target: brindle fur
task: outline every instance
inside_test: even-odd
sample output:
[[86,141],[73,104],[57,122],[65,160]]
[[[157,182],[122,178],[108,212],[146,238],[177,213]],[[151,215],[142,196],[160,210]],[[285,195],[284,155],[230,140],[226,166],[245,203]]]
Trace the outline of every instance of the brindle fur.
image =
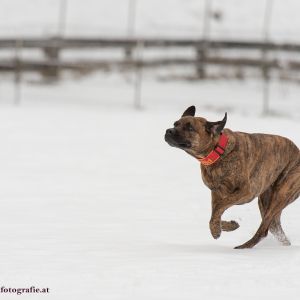
[[258,197],[258,201],[262,219],[261,223],[256,233],[250,240],[236,248],[251,248],[267,235],[269,230],[284,245],[291,245],[281,226],[280,219],[281,213],[284,208],[298,198],[300,194],[300,152],[297,146],[290,140],[281,136],[265,134],[252,134],[232,131],[224,128],[226,122],[226,118],[218,122],[208,122],[205,118],[194,117],[195,107],[191,107],[186,110],[181,118],[175,124],[174,128],[167,130],[165,137],[166,141],[172,146],[180,148],[196,158],[204,157],[216,146],[222,129],[229,139],[225,152],[219,160],[213,164],[208,166],[201,165],[202,178],[206,186],[211,190],[212,204],[212,213],[209,225],[212,236],[216,239],[220,237],[222,231],[232,231],[238,228],[239,224],[234,221],[222,221],[221,217],[225,210],[234,205],[239,205],[247,203]]

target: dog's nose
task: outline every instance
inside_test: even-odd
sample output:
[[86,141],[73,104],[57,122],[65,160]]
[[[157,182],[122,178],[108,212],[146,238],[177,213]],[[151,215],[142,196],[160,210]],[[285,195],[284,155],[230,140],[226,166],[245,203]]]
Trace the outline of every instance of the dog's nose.
[[167,129],[166,132],[167,135],[174,135],[175,133],[175,129],[173,128],[169,129]]

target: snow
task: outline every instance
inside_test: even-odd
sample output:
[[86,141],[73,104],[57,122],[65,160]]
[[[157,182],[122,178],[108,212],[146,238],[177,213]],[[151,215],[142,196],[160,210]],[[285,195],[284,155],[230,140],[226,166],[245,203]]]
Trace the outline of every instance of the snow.
[[[203,36],[203,19],[205,4],[205,0],[136,0],[137,4],[136,9],[135,34],[139,36],[170,36],[199,38]],[[123,36],[128,34],[128,1],[112,0],[71,0],[67,0],[66,28],[63,33],[67,35],[85,35],[95,36],[112,35]],[[31,35],[42,36],[60,34],[59,13],[61,0],[32,0],[28,1],[12,0],[2,0],[0,14],[0,36]],[[212,0],[212,12],[221,15],[220,19],[211,18],[209,35],[214,38],[264,39],[264,19],[267,0],[251,0],[246,1],[232,0]],[[300,6],[298,0],[287,0],[283,1],[273,0],[273,5],[269,35],[271,39],[278,41],[298,41],[300,25],[298,14]]]
[[[133,74],[102,73],[80,78],[66,73],[64,81],[51,85],[43,85],[38,76],[31,74],[22,77],[21,105],[13,105],[14,87],[8,80],[9,75],[1,77],[0,92],[0,212],[0,285],[9,288],[50,287],[50,294],[40,296],[51,299],[131,299],[179,299],[298,299],[300,270],[299,200],[285,209],[282,219],[283,226],[293,246],[283,247],[270,235],[252,250],[236,250],[232,248],[246,241],[256,232],[260,222],[257,200],[242,206],[230,208],[224,215],[224,220],[236,220],[241,225],[238,230],[229,233],[223,232],[219,240],[212,239],[208,226],[210,215],[210,193],[201,180],[199,163],[179,150],[169,147],[164,141],[164,133],[189,105],[196,104],[198,114],[213,121],[221,119],[228,111],[228,127],[239,131],[272,133],[287,136],[300,146],[300,116],[299,87],[295,84],[272,79],[270,86],[270,115],[262,116],[262,95],[263,83],[255,79],[242,81],[230,80],[184,81],[170,80],[169,75],[194,75],[193,68],[168,68],[144,71],[142,90],[142,110],[133,109]],[[202,36],[204,0],[137,0],[136,36],[174,36],[185,38]],[[107,0],[71,0],[68,5],[65,35],[122,36],[127,34],[127,1]],[[59,0],[2,0],[0,14],[0,35],[4,37],[20,35],[47,36],[58,33]],[[213,11],[222,12],[222,20],[211,20],[210,36],[216,38],[262,39],[263,35],[263,18],[266,1],[213,0]],[[299,0],[274,1],[273,15],[270,27],[270,38],[277,41],[297,41],[300,24],[298,16]],[[121,56],[116,50],[86,55]],[[21,299],[38,299],[37,295],[23,294]],[[7,299],[16,299],[14,294],[0,294]],[[75,53],[67,53],[66,58],[74,57]],[[5,52],[0,55],[13,55]]]
[[[12,87],[6,83],[1,84],[0,129],[1,142],[0,157],[0,209],[1,213],[0,266],[1,287],[50,287],[50,294],[41,296],[50,299],[172,299],[283,299],[298,299],[300,268],[300,238],[298,233],[300,205],[297,201],[288,207],[283,213],[283,226],[292,243],[291,247],[283,247],[270,235],[252,250],[234,250],[233,247],[247,241],[258,228],[260,218],[256,200],[249,204],[229,209],[223,217],[227,220],[236,220],[242,226],[233,233],[223,232],[219,240],[214,240],[210,235],[208,224],[210,216],[210,193],[201,180],[199,163],[181,151],[168,146],[163,139],[165,129],[170,127],[188,105],[196,104],[200,115],[215,121],[223,117],[224,110],[228,109],[228,127],[235,130],[281,134],[290,138],[300,146],[298,108],[290,109],[288,118],[275,115],[266,117],[260,116],[261,98],[258,82],[162,82],[146,79],[143,85],[143,110],[137,111],[132,106],[132,85],[118,75],[98,74],[81,81],[70,79],[52,86],[24,84],[22,88],[22,101],[20,106],[11,105]],[[288,97],[282,98],[273,90],[273,98],[284,107]],[[32,299],[37,296],[23,294],[22,299]],[[14,299],[15,295],[3,294],[6,299]]]

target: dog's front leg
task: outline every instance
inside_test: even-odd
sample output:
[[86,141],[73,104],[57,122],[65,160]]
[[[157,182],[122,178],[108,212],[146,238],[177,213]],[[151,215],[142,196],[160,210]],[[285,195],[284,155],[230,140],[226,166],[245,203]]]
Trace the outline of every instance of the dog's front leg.
[[209,224],[210,230],[213,237],[215,239],[219,238],[221,234],[222,228],[227,222],[221,221],[222,214],[226,211],[225,210],[231,206],[223,202],[222,198],[218,196],[217,192],[212,192],[212,213],[211,218]]
[[239,224],[235,221],[231,220],[233,221],[223,221],[222,219],[221,224],[222,231],[224,231],[228,232],[233,231],[239,228]]
[[220,192],[214,191],[211,192],[212,198],[212,213],[210,223],[209,223],[212,236],[216,239],[220,237],[222,231],[232,231],[239,228],[239,224],[234,221],[221,221],[222,214],[226,211],[225,210],[234,205],[237,204],[243,203],[251,198],[250,190],[249,185],[245,184],[243,189],[236,189],[235,193],[233,193],[228,197],[224,198],[220,196]]
[[218,239],[220,237],[222,229],[221,226],[221,216],[223,213],[225,211],[220,209],[222,208],[216,207],[214,209],[213,207],[211,218],[209,224],[210,230],[212,235],[214,239]]

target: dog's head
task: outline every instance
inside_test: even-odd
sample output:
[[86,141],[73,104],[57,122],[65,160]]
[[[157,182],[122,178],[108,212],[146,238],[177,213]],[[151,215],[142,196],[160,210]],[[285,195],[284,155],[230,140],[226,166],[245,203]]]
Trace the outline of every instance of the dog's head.
[[227,119],[227,113],[225,113],[223,120],[215,122],[210,122],[203,118],[199,117],[194,117],[196,112],[195,106],[191,106],[186,109],[180,119],[174,123],[174,127],[166,130],[165,136],[165,140],[170,146],[179,148],[185,151],[193,156],[197,157],[206,155],[206,153],[216,142],[226,123]]

